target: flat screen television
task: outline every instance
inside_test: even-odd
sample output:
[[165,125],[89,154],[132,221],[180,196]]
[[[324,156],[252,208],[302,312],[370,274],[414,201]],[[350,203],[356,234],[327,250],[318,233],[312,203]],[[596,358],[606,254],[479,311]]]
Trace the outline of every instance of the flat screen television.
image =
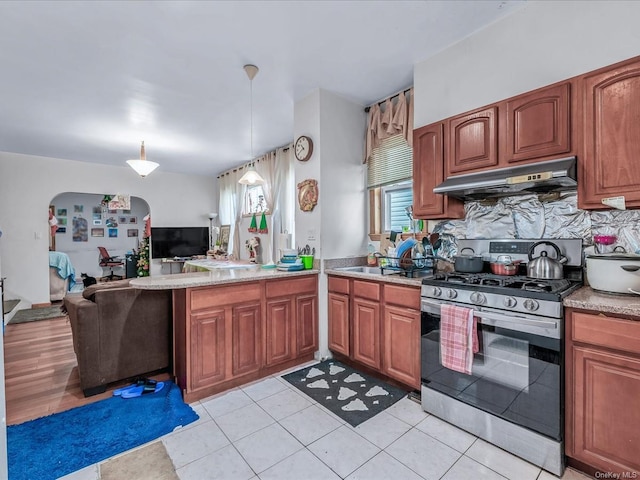
[[190,257],[196,255],[205,255],[209,247],[209,234],[208,227],[151,227],[151,256],[155,259],[159,258]]

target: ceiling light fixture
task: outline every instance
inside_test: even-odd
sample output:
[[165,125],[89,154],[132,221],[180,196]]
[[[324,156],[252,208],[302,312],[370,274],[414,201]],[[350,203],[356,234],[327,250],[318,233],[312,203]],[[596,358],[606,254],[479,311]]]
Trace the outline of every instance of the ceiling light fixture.
[[[250,156],[251,162],[253,162],[253,96],[252,85],[254,77],[256,76],[259,70],[257,66],[249,64],[243,67],[250,81]],[[239,180],[239,184],[252,185],[263,184],[264,180],[255,169],[252,163],[244,167],[248,169]]]
[[146,160],[146,157],[144,145],[144,141],[142,141],[140,155],[140,159],[127,160],[127,162],[140,176],[144,178],[158,167],[159,165],[158,163]]

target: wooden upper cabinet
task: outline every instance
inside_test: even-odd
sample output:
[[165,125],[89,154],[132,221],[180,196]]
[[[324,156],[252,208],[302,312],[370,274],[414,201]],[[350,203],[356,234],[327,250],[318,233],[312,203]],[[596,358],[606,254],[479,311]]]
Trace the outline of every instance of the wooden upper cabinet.
[[499,162],[498,153],[498,109],[496,105],[460,115],[447,120],[448,130],[448,136],[446,156],[447,176],[457,175],[474,171],[497,167]]
[[444,123],[439,122],[434,124],[421,127],[413,131],[413,214],[415,218],[431,219],[446,218],[461,218],[463,214],[463,203],[456,199],[434,193],[433,188],[444,181]]
[[580,208],[587,209],[608,208],[600,202],[603,198],[615,196],[624,196],[627,206],[640,208],[640,57],[581,76],[583,111],[583,148],[579,181],[578,204]]
[[504,102],[504,115],[500,115],[506,124],[502,137],[504,141],[502,152],[506,163],[513,163],[557,156],[571,151],[571,143],[570,132],[571,122],[570,97],[571,93],[570,82],[566,82],[561,84],[543,88],[515,97]]

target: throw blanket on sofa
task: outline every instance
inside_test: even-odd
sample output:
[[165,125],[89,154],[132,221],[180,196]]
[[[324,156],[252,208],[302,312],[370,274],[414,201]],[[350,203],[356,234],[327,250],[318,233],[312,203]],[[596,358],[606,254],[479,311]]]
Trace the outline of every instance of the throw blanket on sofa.
[[56,268],[59,276],[63,279],[69,278],[69,291],[75,283],[75,271],[72,265],[69,257],[66,253],[58,252],[49,252],[49,263],[50,267]]

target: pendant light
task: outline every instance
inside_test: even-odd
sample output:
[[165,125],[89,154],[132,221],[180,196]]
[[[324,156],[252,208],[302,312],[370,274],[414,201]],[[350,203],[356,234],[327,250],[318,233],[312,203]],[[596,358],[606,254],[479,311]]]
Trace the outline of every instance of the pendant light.
[[142,141],[140,156],[140,159],[127,160],[127,162],[140,176],[144,178],[158,167],[159,165],[158,163],[146,160],[145,150],[144,145],[144,141]]
[[[251,161],[253,162],[253,100],[252,83],[259,70],[257,66],[249,64],[243,67],[250,81],[250,157]],[[264,180],[255,169],[252,163],[245,167],[247,170],[239,180],[239,184],[252,185],[264,184]]]

